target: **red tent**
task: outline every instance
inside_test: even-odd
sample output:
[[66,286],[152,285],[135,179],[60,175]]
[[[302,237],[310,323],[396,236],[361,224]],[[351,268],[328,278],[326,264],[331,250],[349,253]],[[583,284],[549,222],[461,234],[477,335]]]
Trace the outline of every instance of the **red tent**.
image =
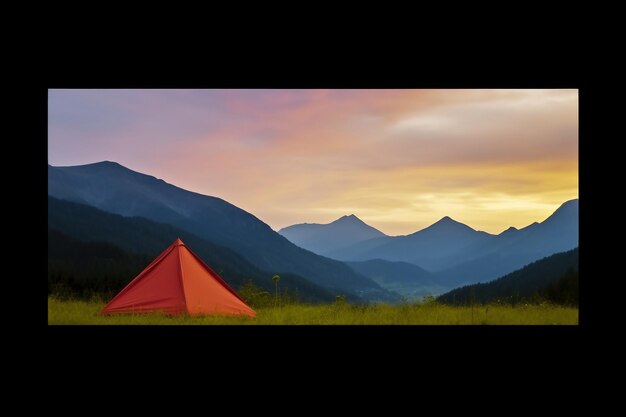
[[185,245],[182,240],[178,239],[170,246],[147,267],[103,308],[102,313],[106,314],[123,313],[140,313],[160,311],[169,314],[212,315],[246,315],[255,318],[256,314],[228,284]]

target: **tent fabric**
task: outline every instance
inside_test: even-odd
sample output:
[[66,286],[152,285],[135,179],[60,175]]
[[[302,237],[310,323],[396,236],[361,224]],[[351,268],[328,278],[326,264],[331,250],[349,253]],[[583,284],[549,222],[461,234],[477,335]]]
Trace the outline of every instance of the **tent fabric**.
[[178,238],[104,307],[102,314],[163,312],[167,314],[212,315],[246,315],[254,318],[256,314],[232,288]]

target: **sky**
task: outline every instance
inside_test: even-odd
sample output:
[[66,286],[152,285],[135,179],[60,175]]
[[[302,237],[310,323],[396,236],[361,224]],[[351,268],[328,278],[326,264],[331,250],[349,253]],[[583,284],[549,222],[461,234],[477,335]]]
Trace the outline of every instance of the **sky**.
[[255,215],[276,230],[297,223],[328,223],[344,215],[352,214],[389,235],[409,234],[426,227],[446,215],[477,229],[497,234],[511,226],[520,227],[545,219],[565,201],[578,197],[578,90],[229,90],[51,90],[48,94],[48,163],[54,166],[79,165],[109,160],[189,190],[219,197]]

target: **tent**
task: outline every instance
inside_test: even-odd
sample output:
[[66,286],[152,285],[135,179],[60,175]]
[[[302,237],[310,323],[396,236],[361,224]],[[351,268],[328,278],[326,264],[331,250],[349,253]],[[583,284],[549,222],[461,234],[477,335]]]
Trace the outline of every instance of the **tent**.
[[104,307],[102,314],[163,312],[169,314],[212,315],[244,315],[255,317],[256,313],[243,300],[219,275],[208,266],[179,239],[177,239]]

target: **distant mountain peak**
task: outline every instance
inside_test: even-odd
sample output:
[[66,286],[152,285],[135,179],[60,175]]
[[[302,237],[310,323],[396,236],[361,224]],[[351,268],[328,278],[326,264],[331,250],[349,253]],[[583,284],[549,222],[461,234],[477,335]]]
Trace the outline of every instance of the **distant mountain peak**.
[[500,233],[500,235],[506,235],[517,232],[520,230],[515,227],[512,226],[508,228],[507,229]]
[[143,175],[147,175],[146,174],[142,174],[127,167],[119,163],[114,161],[110,161],[106,160],[107,161],[103,161],[91,164],[85,165],[86,166],[90,165],[91,166],[106,169],[125,171],[128,171],[136,173]]
[[332,251],[371,239],[378,238],[384,238],[386,235],[363,221],[354,214],[347,214],[327,224],[312,224],[308,223],[292,225],[279,230],[279,233],[296,245],[313,252],[325,256]]
[[432,225],[432,226],[439,225],[460,225],[467,226],[455,220],[448,216],[444,216],[444,217]]
[[121,166],[123,166],[122,165],[114,161],[105,160],[100,162],[94,163],[94,165],[99,165],[97,164],[104,165]]
[[105,160],[103,161],[87,164],[79,165],[76,167],[85,167],[89,166],[96,167],[111,167],[129,169],[114,161]]
[[559,224],[565,222],[569,222],[573,221],[578,222],[579,204],[578,199],[572,199],[561,204],[547,219],[539,224],[546,225],[552,225]]
[[457,221],[448,216],[444,216],[443,218],[429,226],[408,236],[418,235],[423,232],[427,232],[430,233],[435,232],[439,233],[442,232],[446,233],[452,231],[471,231],[475,232],[475,230],[469,226],[463,223]]
[[579,199],[577,198],[566,201],[562,205],[562,206],[569,205],[577,205],[579,201]]
[[535,222],[532,223],[518,230],[522,231],[526,231],[531,230],[538,226],[541,223]]
[[352,222],[365,223],[355,215],[353,214],[349,214],[351,215],[345,215],[334,221],[330,224],[334,223],[345,222]]

